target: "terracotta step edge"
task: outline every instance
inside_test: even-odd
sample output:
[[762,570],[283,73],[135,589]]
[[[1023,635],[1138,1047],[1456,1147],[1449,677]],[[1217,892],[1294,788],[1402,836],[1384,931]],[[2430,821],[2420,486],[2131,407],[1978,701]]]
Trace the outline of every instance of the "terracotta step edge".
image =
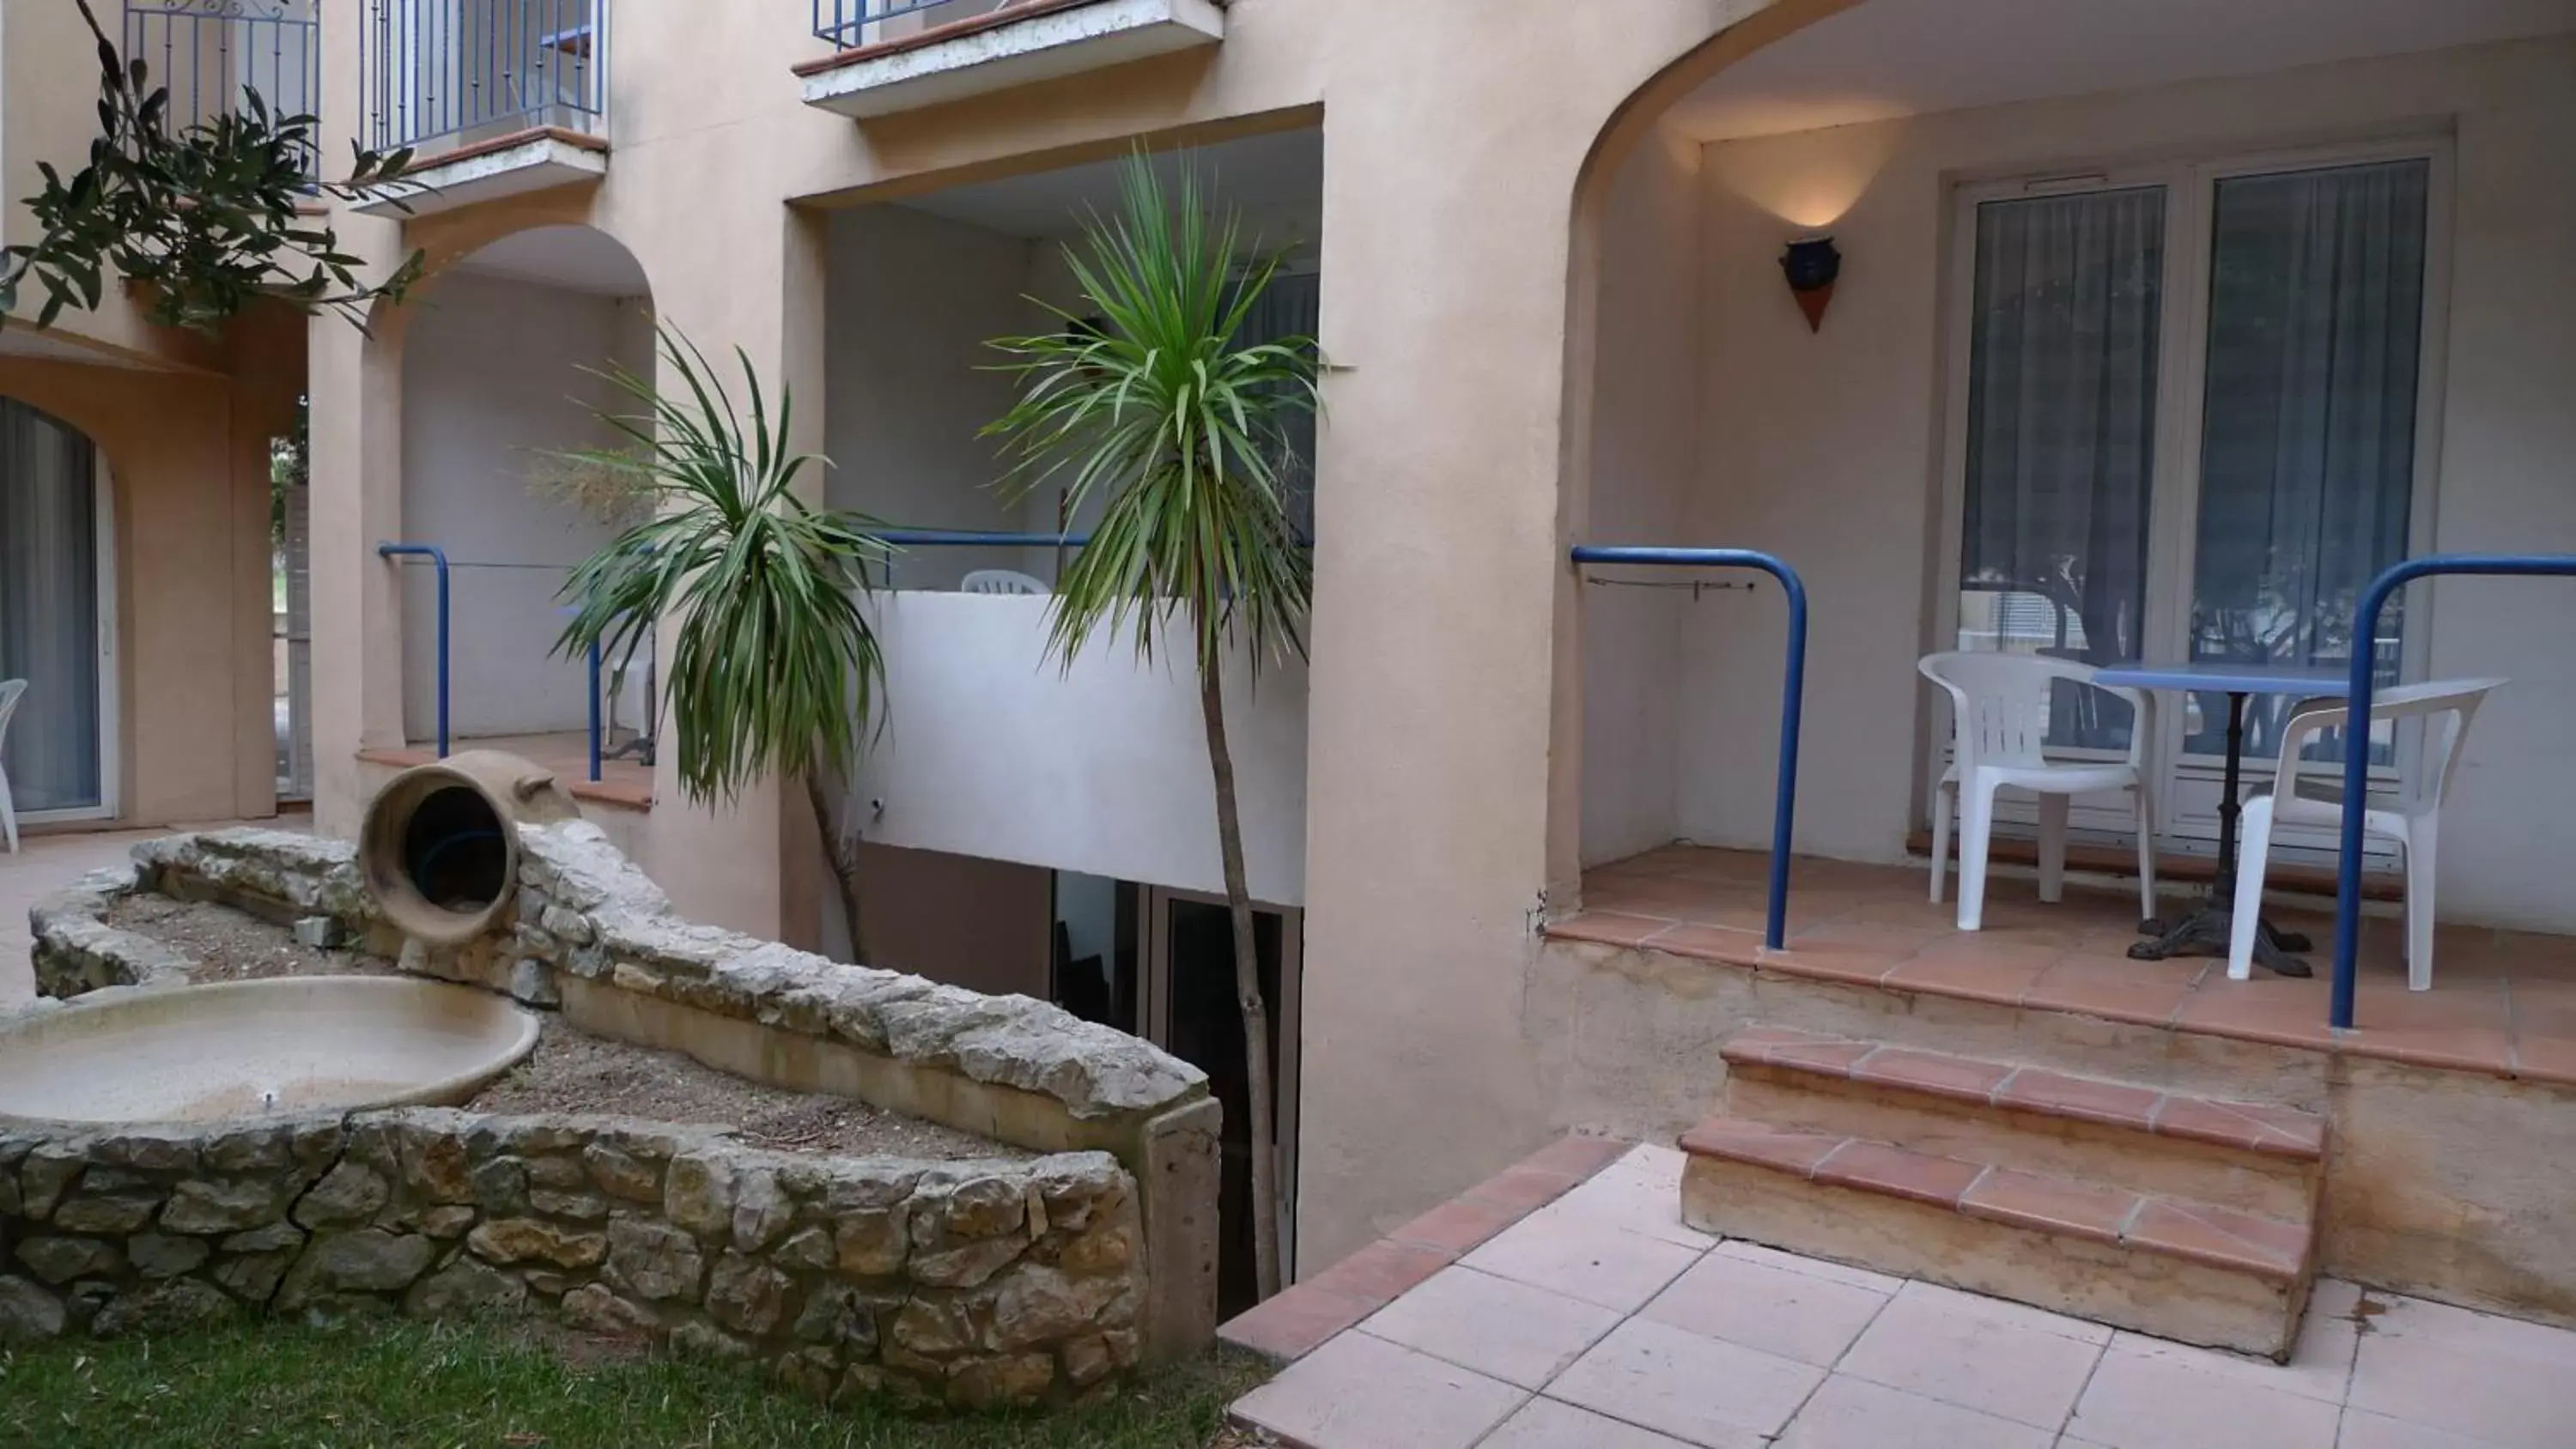
[[[2001,1225],[2172,1257],[2289,1286],[2304,1280],[2312,1270],[2315,1236],[2312,1222],[2275,1219],[2178,1198],[2141,1194],[2057,1175],[2025,1172],[1971,1159],[1942,1157],[1865,1139],[1718,1115],[1681,1135],[1683,1153],[1793,1175],[1822,1186],[1911,1201]],[[2002,1178],[2060,1201],[2040,1208],[2017,1208],[2001,1198]],[[2088,1200],[2102,1209],[2088,1222],[2062,1211],[2068,1203]],[[2246,1233],[2292,1237],[2288,1249],[2267,1248]],[[2207,1230],[2194,1236],[2181,1230],[2193,1220]]]
[[[1732,1069],[1828,1078],[1962,1103],[2188,1140],[2299,1162],[2322,1161],[2326,1131],[2325,1119],[2301,1109],[2266,1107],[2035,1067],[1991,1062],[1942,1052],[1776,1028],[1756,1028],[1721,1043],[1720,1056]],[[2134,1093],[2149,1099],[2134,1111],[2101,1102],[2055,1101],[2013,1090],[2026,1075],[2033,1085],[2052,1079],[2098,1089],[2105,1095]],[[1973,1070],[1946,1077],[1911,1069],[1921,1062]],[[1962,1079],[2000,1072],[1991,1087]]]

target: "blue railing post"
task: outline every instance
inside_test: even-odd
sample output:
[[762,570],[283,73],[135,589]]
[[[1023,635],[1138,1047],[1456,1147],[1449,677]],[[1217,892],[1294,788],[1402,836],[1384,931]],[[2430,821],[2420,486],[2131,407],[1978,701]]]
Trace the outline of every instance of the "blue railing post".
[[437,741],[439,758],[445,759],[450,751],[450,566],[444,550],[434,545],[386,542],[378,545],[378,556],[388,559],[410,556],[427,557],[433,561],[436,577],[436,666],[437,688]]
[[595,638],[587,649],[587,667],[589,700],[587,750],[589,780],[595,783],[602,779],[602,661],[600,644]]
[[2336,1030],[2354,1027],[2367,780],[2369,719],[2375,684],[2377,622],[2388,600],[2409,581],[2436,575],[2528,576],[2576,576],[2576,555],[2458,555],[2429,555],[2395,564],[2373,580],[2356,604],[2351,649],[2339,858],[2330,1023]]
[[1754,569],[1768,573],[1781,583],[1790,608],[1776,782],[1773,840],[1769,869],[1765,945],[1772,950],[1785,949],[1785,927],[1794,821],[1809,603],[1801,578],[1791,566],[1769,553],[1739,549],[1577,545],[1571,552],[1575,564]]

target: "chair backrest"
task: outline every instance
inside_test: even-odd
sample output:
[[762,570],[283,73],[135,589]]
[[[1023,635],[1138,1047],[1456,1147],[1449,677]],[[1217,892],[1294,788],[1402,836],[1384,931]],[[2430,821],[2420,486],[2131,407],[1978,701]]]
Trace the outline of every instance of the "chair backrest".
[[[2046,764],[2043,747],[2051,719],[2052,697],[2056,681],[2066,680],[2128,700],[2134,708],[2145,708],[2138,692],[2098,684],[2095,665],[2044,656],[1980,651],[1948,651],[1924,656],[1917,665],[1921,673],[1948,693],[1953,701],[1955,759],[1962,773],[1981,765],[2038,766]],[[2144,731],[2132,730],[2132,758],[2142,749]]]
[[[2405,814],[2421,814],[2439,806],[2449,791],[2471,721],[2487,695],[2510,681],[2500,678],[2428,681],[2373,692],[2370,720],[2421,721],[2421,730],[2410,751],[2402,737],[2394,751],[2398,773],[2397,804]],[[2275,792],[2285,791],[2297,774],[2306,745],[2318,732],[2345,724],[2350,712],[2343,704],[2325,704],[2295,712],[2283,727],[2282,751],[2277,768]]]
[[1001,569],[986,569],[969,572],[963,579],[961,589],[966,593],[996,595],[1044,595],[1051,591],[1043,581],[1023,572]]
[[9,725],[15,709],[28,687],[27,682],[22,679],[0,680],[0,745],[5,745]]

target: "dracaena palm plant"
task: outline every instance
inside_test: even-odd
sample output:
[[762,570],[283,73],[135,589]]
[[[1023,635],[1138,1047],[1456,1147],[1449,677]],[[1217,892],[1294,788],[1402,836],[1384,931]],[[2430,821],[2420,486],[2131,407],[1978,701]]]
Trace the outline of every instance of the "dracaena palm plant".
[[1310,555],[1292,526],[1288,509],[1291,420],[1318,407],[1316,348],[1310,338],[1241,341],[1245,323],[1276,273],[1279,259],[1246,246],[1239,215],[1208,216],[1196,170],[1186,162],[1169,188],[1141,155],[1124,167],[1118,211],[1090,218],[1066,257],[1082,298],[1080,310],[1054,308],[1062,330],[995,341],[1020,393],[1016,405],[984,431],[1002,440],[1011,463],[1005,486],[1019,494],[1060,486],[1067,514],[1098,516],[1088,544],[1063,568],[1050,608],[1049,654],[1065,665],[1096,635],[1124,638],[1143,656],[1185,654],[1196,673],[1233,937],[1235,982],[1246,1042],[1257,1285],[1265,1297],[1278,1288],[1268,1010],[1260,984],[1236,790],[1220,688],[1223,660],[1238,649],[1258,664],[1303,650],[1302,627],[1311,594]]
[[567,461],[632,478],[649,499],[644,516],[574,570],[562,593],[574,610],[554,649],[573,658],[594,646],[617,659],[663,619],[679,621],[664,688],[682,790],[696,804],[726,803],[763,778],[794,777],[807,793],[855,954],[861,944],[854,852],[830,800],[846,778],[884,685],[880,644],[857,598],[887,554],[878,523],[862,514],[813,506],[794,491],[808,470],[829,460],[789,450],[792,399],[780,388],[774,413],[748,356],[737,351],[746,399],[742,409],[698,348],[668,329],[658,341],[665,387],[613,365],[602,375],[645,408],[640,416],[600,415],[623,439],[618,446],[568,452]]

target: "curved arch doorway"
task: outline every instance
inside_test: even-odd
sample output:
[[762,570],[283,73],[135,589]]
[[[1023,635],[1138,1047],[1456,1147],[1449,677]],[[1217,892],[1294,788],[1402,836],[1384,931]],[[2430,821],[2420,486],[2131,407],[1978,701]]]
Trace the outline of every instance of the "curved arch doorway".
[[0,397],[0,678],[29,682],[0,751],[21,820],[90,819],[112,817],[116,808],[113,501],[95,445],[79,430],[26,403]]

